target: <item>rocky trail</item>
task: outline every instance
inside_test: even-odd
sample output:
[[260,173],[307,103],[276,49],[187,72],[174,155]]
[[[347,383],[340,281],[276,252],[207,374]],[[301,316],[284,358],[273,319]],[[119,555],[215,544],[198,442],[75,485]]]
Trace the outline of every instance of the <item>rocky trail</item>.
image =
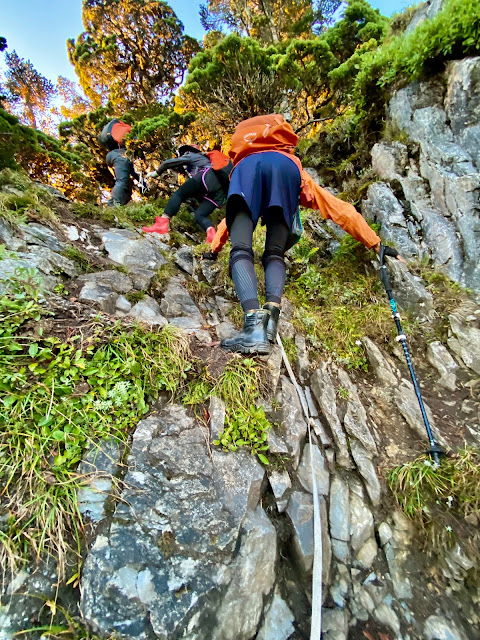
[[[90,481],[78,494],[79,507],[91,526],[79,586],[58,588],[53,559],[20,572],[5,586],[0,613],[1,639],[9,640],[41,615],[37,597],[55,599],[75,613],[77,598],[83,622],[99,635],[144,639],[200,638],[282,640],[308,637],[313,553],[312,496],[307,427],[295,389],[283,367],[278,345],[262,360],[268,372],[270,393],[259,401],[273,426],[268,432],[269,453],[278,461],[266,467],[246,451],[226,452],[213,444],[225,426],[225,403],[214,395],[199,418],[191,409],[161,396],[149,414],[137,424],[126,451],[111,441],[95,443],[78,468]],[[316,421],[314,455],[323,529],[324,639],[468,639],[478,637],[478,597],[467,581],[474,563],[457,545],[447,553],[442,567],[419,548],[411,522],[396,508],[385,484],[384,470],[415,457],[426,447],[423,424],[401,353],[389,355],[367,337],[362,341],[370,364],[369,375],[351,374],[331,361],[309,362],[309,344],[290,321],[294,309],[286,299],[279,334],[294,341],[298,350],[294,365]],[[170,246],[168,237],[140,234],[132,229],[111,228],[70,218],[57,229],[31,221],[16,229],[1,221],[0,239],[13,254],[0,262],[1,278],[13,277],[18,266],[38,269],[50,290],[64,289],[68,294],[48,297],[56,312],[49,329],[67,336],[82,331],[92,316],[141,323],[156,332],[169,323],[189,334],[193,350],[217,376],[230,358],[218,348],[218,340],[235,330],[229,313],[235,303],[218,291],[219,264],[200,260],[190,245]],[[448,347],[437,341],[413,355],[439,441],[454,449],[465,442],[480,444],[478,403],[472,383],[479,376],[480,312],[473,304],[451,313]],[[62,256],[67,245],[79,248],[96,270],[82,274],[76,261]],[[428,294],[401,266],[403,282],[414,282],[409,295]],[[161,287],[154,279],[165,264],[171,267]],[[196,301],[188,291],[198,282],[206,284]]]

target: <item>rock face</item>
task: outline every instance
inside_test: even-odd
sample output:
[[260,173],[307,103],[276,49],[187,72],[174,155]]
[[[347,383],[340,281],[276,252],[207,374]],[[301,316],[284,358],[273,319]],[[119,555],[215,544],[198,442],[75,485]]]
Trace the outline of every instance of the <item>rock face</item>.
[[[116,632],[127,638],[169,638],[188,626],[191,638],[205,638],[207,619],[218,616],[210,637],[219,639],[250,638],[255,633],[263,606],[263,598],[273,587],[276,555],[275,530],[262,510],[257,510],[264,473],[262,467],[249,455],[233,455],[215,451],[210,461],[203,431],[182,407],[171,405],[158,415],[140,422],[134,435],[122,503],[118,505],[108,531],[98,536],[86,559],[82,582],[82,610],[86,619],[102,633]],[[231,616],[242,618],[242,628],[232,632]],[[240,615],[242,606],[247,600],[249,604],[247,615]],[[237,538],[240,543],[239,552],[235,553]]]
[[[392,241],[405,256],[427,255],[452,279],[473,289],[480,290],[480,114],[478,92],[480,72],[480,57],[450,62],[445,75],[446,88],[438,78],[422,83],[414,83],[396,92],[389,103],[388,115],[393,126],[407,135],[409,142],[405,145],[397,142],[376,144],[372,151],[373,166],[384,182],[372,184],[362,210],[367,219],[382,222],[381,236],[387,242]],[[438,11],[441,1],[429,3],[423,18]],[[413,145],[419,148],[419,160],[415,161],[411,152]]]

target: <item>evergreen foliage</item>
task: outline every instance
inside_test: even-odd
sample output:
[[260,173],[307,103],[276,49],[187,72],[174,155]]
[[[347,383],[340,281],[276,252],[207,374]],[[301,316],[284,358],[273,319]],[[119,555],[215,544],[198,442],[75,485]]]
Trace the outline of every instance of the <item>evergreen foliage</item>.
[[181,83],[190,58],[198,49],[198,43],[192,38],[183,35],[183,26],[169,5],[161,0],[84,0],[82,14],[85,31],[76,39],[67,40],[67,45],[70,61],[74,66],[83,90],[96,108],[110,101],[118,109],[124,110],[158,101],[170,95]]
[[0,108],[0,169],[22,167],[32,179],[61,188],[67,196],[90,199],[93,187],[85,168],[89,155],[85,149],[74,148],[70,145],[64,145],[58,140],[46,134],[20,123],[17,117]]
[[234,33],[221,40],[215,47],[198,53],[191,63],[185,85],[179,92],[183,100],[184,108],[201,113],[206,112],[221,127],[226,131],[231,131],[238,121],[260,114],[273,112],[281,100],[281,84],[275,70],[276,48],[264,48],[253,38],[242,38]]
[[200,8],[200,16],[203,27],[208,31],[226,29],[237,33],[243,36],[254,38],[264,45],[267,45],[294,37],[311,37],[315,30],[321,30],[324,25],[330,21],[334,13],[340,4],[340,0],[242,0],[238,1],[228,0],[210,0]]
[[7,100],[13,110],[17,110],[21,118],[33,128],[37,128],[41,120],[45,120],[52,99],[55,93],[55,88],[53,84],[36,70],[31,62],[20,58],[14,50],[11,54],[7,53],[6,58],[7,69],[5,86],[9,93]]

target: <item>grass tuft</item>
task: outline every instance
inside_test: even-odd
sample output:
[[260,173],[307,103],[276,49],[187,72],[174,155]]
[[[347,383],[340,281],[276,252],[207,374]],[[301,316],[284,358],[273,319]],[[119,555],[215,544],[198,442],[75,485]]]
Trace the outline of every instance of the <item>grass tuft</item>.
[[63,579],[67,555],[72,552],[79,558],[84,525],[76,500],[77,491],[83,484],[75,470],[87,447],[98,440],[112,438],[125,443],[129,433],[163,389],[174,395],[185,382],[190,364],[187,338],[169,324],[158,332],[148,332],[136,326],[118,324],[101,324],[97,318],[82,326],[82,333],[75,335],[43,335],[42,318],[50,314],[44,305],[42,293],[33,282],[11,282],[8,293],[0,296],[0,447],[0,568],[13,571],[25,559],[46,553],[58,558],[58,576]]
[[478,547],[479,538],[478,527],[480,520],[480,453],[475,447],[468,447],[447,458],[443,458],[438,466],[433,463],[430,458],[424,455],[411,462],[398,467],[388,473],[387,482],[399,507],[418,528],[422,535],[425,549],[439,552],[449,548],[458,542],[467,553],[479,556]]
[[5,168],[0,174],[0,217],[10,224],[15,225],[31,220],[58,226],[60,221],[52,208],[55,199],[48,191],[36,185],[25,175]]
[[295,246],[291,254],[293,267],[287,282],[285,294],[295,306],[293,324],[306,335],[319,354],[332,357],[337,363],[352,369],[367,369],[367,360],[360,339],[366,336],[383,340],[393,332],[390,313],[378,276],[371,272],[369,265],[371,255],[362,245],[346,235],[339,249],[330,260],[319,257],[315,243],[305,233],[300,244]]

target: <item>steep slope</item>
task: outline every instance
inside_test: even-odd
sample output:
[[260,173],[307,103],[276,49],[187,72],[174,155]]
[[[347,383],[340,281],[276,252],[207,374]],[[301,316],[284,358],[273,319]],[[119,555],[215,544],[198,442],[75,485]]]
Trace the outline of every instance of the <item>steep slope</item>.
[[[6,300],[25,312],[25,295],[39,307],[10,332],[21,367],[32,372],[8,387],[2,420],[10,425],[18,403],[42,385],[50,367],[63,366],[54,383],[65,389],[57,396],[51,382],[40,397],[49,422],[23,412],[23,430],[36,428],[48,444],[41,466],[34,470],[42,491],[58,488],[70,478],[77,501],[71,517],[62,509],[65,537],[63,548],[46,543],[56,530],[54,519],[46,537],[35,538],[38,512],[29,510],[31,522],[24,521],[29,477],[3,470],[2,539],[21,540],[5,568],[0,622],[3,640],[26,628],[37,638],[52,619],[73,637],[86,637],[85,626],[102,637],[149,638],[287,639],[308,637],[313,544],[312,501],[307,427],[294,386],[285,374],[277,346],[268,358],[246,359],[223,354],[217,341],[232,331],[236,315],[224,254],[216,264],[202,260],[183,218],[170,237],[142,236],[128,220],[128,212],[140,216],[137,204],[120,211],[127,229],[107,225],[99,219],[77,219],[73,207],[35,189],[37,202],[23,208],[27,220],[18,225],[12,213],[0,223],[3,250],[0,266]],[[407,370],[388,327],[378,345],[364,334],[356,351],[330,352],[320,343],[305,308],[327,323],[331,308],[298,298],[299,290],[289,289],[279,329],[315,417],[315,463],[323,523],[324,638],[474,638],[478,626],[476,532],[477,504],[465,518],[455,487],[438,499],[438,527],[421,520],[433,537],[425,538],[397,507],[386,482],[388,470],[414,459],[426,448],[424,431]],[[391,267],[399,301],[423,316],[412,341],[413,358],[439,440],[455,451],[466,443],[479,445],[478,359],[480,311],[475,302],[430,272],[431,286],[394,262]],[[309,217],[305,243],[290,255],[292,275],[307,292],[309,279],[323,274],[352,305],[363,296],[352,276],[360,270],[375,280],[372,266],[360,256],[351,266],[327,224]],[[7,211],[17,210],[33,188],[28,184],[4,173],[2,192]],[[81,413],[73,431],[60,422],[64,398]],[[76,557],[72,521],[82,542],[81,561]],[[11,452],[10,432],[4,431],[2,457]],[[53,293],[37,293],[36,272]],[[36,562],[27,541],[36,541],[41,560]],[[3,371],[12,374],[16,360],[3,360]],[[378,310],[383,295],[379,287],[371,302]],[[27,570],[13,556],[26,550]],[[346,335],[353,330],[348,314],[342,316]],[[59,552],[61,564],[41,551]],[[337,248],[336,266],[332,272],[330,254]],[[44,352],[49,340],[57,337],[50,354]],[[5,302],[2,326],[10,326]],[[433,507],[425,492],[425,512]],[[347,371],[340,362],[361,367]],[[311,252],[314,236],[320,250]]]

